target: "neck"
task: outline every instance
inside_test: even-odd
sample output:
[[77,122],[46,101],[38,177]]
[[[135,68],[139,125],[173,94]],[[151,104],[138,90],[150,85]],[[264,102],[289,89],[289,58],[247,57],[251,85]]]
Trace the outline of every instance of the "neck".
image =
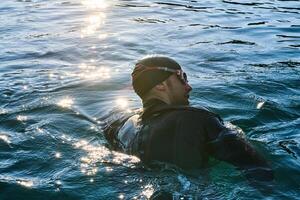
[[150,96],[145,98],[144,97],[142,101],[144,106],[147,102],[154,100],[158,100],[164,102],[166,104],[171,105],[171,103],[168,98],[164,98],[158,95],[152,95]]

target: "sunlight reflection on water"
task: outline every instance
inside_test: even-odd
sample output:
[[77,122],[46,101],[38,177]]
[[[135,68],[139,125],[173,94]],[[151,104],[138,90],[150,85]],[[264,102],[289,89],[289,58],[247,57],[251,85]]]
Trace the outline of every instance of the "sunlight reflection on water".
[[256,105],[258,106],[255,108],[260,109],[263,107],[263,106],[265,102],[260,102]]
[[115,99],[115,103],[118,108],[119,109],[120,109],[128,113],[133,113],[133,110],[129,108],[129,104],[128,99],[121,97],[119,98],[116,100]]
[[0,116],[2,114],[6,114],[8,111],[2,108],[0,108]]
[[120,194],[118,197],[120,198],[118,199],[124,199],[125,198],[124,194]]
[[85,6],[92,12],[98,12],[93,14],[92,14],[86,18],[86,20],[87,26],[81,30],[81,38],[83,38],[87,36],[93,35],[101,26],[105,24],[106,14],[103,12],[107,9],[109,5],[109,1],[103,0],[84,0],[80,2]]
[[56,152],[55,154],[55,158],[61,158],[61,153],[60,152]]
[[143,192],[142,190],[141,195],[146,196],[146,198],[150,198],[154,192],[154,190],[153,185],[149,184],[144,186],[143,187]]
[[19,115],[16,117],[18,121],[25,121],[29,118],[28,117],[23,115]]
[[1,140],[7,143],[8,144],[12,143],[11,142],[8,136],[6,135],[0,134],[0,140]]
[[124,98],[120,98],[116,100],[116,102],[117,106],[122,107],[120,108],[124,109],[128,107],[128,100]]
[[109,5],[109,1],[105,0],[82,0],[81,3],[85,6],[90,9],[104,9],[108,7]]
[[17,183],[23,186],[28,188],[32,188],[34,184],[33,185],[33,181],[27,180],[20,180],[16,181]]
[[[86,175],[94,175],[99,171],[97,163],[108,163],[120,164],[127,167],[134,167],[137,163],[141,162],[140,161],[137,157],[128,155],[121,153],[111,151],[105,147],[103,146],[97,146],[90,144],[85,140],[81,140],[79,141],[74,143],[73,146],[80,149],[84,150],[87,152],[87,156],[81,157],[80,162],[81,160],[80,169],[81,167],[81,172]],[[105,172],[109,172],[113,171],[113,169],[109,167],[105,167],[104,170]]]
[[74,102],[72,98],[68,97],[66,97],[62,99],[57,102],[57,105],[64,108],[71,108],[71,106],[72,106]]
[[82,38],[86,36],[88,36],[94,34],[97,30],[97,29],[101,27],[105,22],[106,15],[103,13],[97,13],[99,14],[92,15],[87,18],[86,21],[88,25],[83,29],[81,31],[81,36]]
[[81,73],[77,74],[77,73],[72,75],[77,76],[85,80],[102,80],[109,79],[111,77],[111,73],[109,68],[104,67],[96,68],[96,66],[86,65],[87,64],[82,64],[78,67],[82,70]]
[[[207,181],[202,191],[198,190],[203,184],[202,179],[196,180],[188,176],[177,179],[177,173],[169,175],[169,171],[157,172],[156,169],[149,171],[140,170],[141,163],[136,157],[115,152],[107,148],[101,127],[106,121],[101,117],[109,115],[111,110],[117,114],[127,112],[141,112],[135,109],[141,106],[139,98],[134,94],[129,80],[133,61],[148,54],[163,54],[172,57],[181,63],[191,75],[190,79],[194,87],[191,97],[196,104],[208,106],[224,117],[226,127],[244,136],[249,133],[251,140],[258,141],[264,147],[270,149],[269,157],[278,171],[277,175],[299,168],[297,163],[299,143],[297,139],[298,111],[297,88],[299,69],[299,40],[295,35],[299,29],[297,4],[293,2],[267,1],[260,6],[243,5],[224,1],[176,1],[172,4],[165,1],[133,1],[129,0],[117,1],[112,0],[38,1],[22,0],[24,1],[3,1],[0,7],[3,15],[1,42],[6,48],[0,56],[3,62],[0,74],[0,122],[1,171],[0,176],[1,184],[12,186],[0,189],[0,199],[14,199],[14,193],[22,198],[19,187],[27,194],[26,198],[34,199],[37,192],[55,189],[79,198],[114,199],[120,197],[126,199],[147,199],[158,187],[167,188],[178,193],[176,198],[180,199],[180,192],[203,193],[203,198],[214,199],[243,198],[249,199],[256,195],[244,185],[236,173],[225,171],[222,164],[213,171],[213,182]],[[292,176],[288,179],[279,177],[280,189],[292,198],[299,193],[293,183],[297,183],[297,176]],[[216,189],[216,198],[211,197],[216,182]],[[238,191],[232,189],[236,184],[240,186]],[[261,98],[249,99],[252,94]],[[107,190],[112,194],[106,194],[102,192]],[[245,133],[237,127],[243,127]],[[52,199],[45,195],[44,199]]]
[[[80,78],[81,80],[88,81],[101,81],[106,80],[111,78],[113,74],[112,73],[110,68],[102,66],[97,66],[84,63],[81,64],[76,67],[80,70],[78,72],[78,70],[66,72],[63,75],[69,78]],[[93,62],[95,61],[91,60],[89,61]]]

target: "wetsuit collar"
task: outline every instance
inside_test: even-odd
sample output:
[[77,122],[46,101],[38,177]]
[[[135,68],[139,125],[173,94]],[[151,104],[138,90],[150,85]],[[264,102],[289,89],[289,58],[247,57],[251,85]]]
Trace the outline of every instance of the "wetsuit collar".
[[167,105],[164,101],[157,99],[151,99],[147,101],[143,104],[144,109],[146,109],[150,107],[152,107],[156,105]]
[[152,115],[152,113],[156,111],[161,108],[168,106],[168,104],[167,104],[161,100],[157,99],[151,99],[147,101],[143,104],[143,108],[142,119],[145,119]]
[[199,111],[208,113],[218,118],[221,122],[223,120],[216,114],[208,110],[207,108],[198,106],[197,108],[192,107],[188,105],[169,105],[161,100],[157,99],[151,99],[149,100],[143,104],[143,111],[141,114],[141,118],[142,120],[146,120],[157,114],[161,114],[165,112],[168,112],[172,110],[193,110],[199,112]]

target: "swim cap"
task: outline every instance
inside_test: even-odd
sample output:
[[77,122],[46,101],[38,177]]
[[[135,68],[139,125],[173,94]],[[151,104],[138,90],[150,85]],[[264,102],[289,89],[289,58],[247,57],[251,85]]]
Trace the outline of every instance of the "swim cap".
[[181,66],[174,60],[170,58],[161,56],[150,56],[152,57],[147,57],[142,59],[137,62],[134,69],[132,73],[132,83],[134,90],[141,98],[149,91],[155,86],[160,83],[167,79],[171,74],[172,76],[172,72],[164,71],[159,69],[155,69],[155,67],[165,67],[171,69],[177,70],[181,70]]

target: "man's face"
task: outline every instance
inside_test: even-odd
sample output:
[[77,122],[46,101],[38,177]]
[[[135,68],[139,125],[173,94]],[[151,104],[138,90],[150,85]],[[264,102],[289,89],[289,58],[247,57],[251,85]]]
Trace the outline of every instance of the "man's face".
[[168,95],[170,101],[172,105],[189,105],[189,93],[192,89],[190,85],[186,82],[187,83],[183,83],[176,74],[172,74],[166,81],[166,87],[167,85],[166,91]]

